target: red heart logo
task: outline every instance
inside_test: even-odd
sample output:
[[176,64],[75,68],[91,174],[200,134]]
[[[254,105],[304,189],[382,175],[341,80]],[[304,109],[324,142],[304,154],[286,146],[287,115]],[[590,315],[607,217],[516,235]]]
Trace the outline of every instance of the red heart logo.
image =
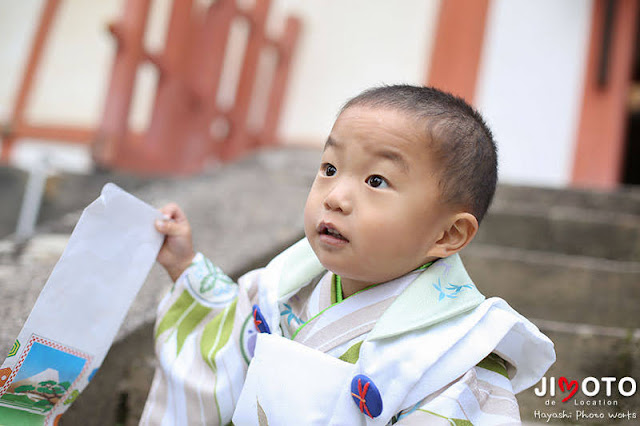
[[566,402],[575,395],[578,390],[578,384],[577,380],[572,380],[570,383],[567,378],[563,376],[559,378],[558,384],[562,392],[569,391],[569,395],[562,400],[562,402]]

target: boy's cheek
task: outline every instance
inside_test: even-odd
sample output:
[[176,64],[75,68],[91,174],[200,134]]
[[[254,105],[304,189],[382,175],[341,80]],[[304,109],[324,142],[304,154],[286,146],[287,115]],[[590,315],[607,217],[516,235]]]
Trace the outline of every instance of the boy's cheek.
[[323,199],[319,193],[312,188],[311,192],[309,194],[305,204],[304,211],[304,220],[305,228],[309,227],[313,227],[315,230],[315,227],[319,221],[319,214],[320,216],[323,200]]
[[304,228],[305,236],[309,239],[312,237],[315,230],[315,218],[313,214],[311,209],[306,206],[305,207],[303,220],[304,224]]

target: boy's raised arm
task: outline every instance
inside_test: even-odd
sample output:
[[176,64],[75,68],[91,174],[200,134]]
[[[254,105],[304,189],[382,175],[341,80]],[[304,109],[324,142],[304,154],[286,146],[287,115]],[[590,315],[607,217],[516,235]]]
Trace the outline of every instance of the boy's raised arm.
[[164,216],[164,219],[155,221],[155,228],[161,233],[165,235],[165,239],[157,257],[157,261],[164,267],[174,282],[184,271],[191,263],[195,255],[193,248],[191,228],[186,216],[179,206],[174,203],[169,203],[160,209]]

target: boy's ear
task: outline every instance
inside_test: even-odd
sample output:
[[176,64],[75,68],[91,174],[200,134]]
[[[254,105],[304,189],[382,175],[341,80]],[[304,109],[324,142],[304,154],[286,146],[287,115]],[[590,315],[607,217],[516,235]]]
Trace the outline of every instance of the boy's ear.
[[443,258],[455,254],[464,248],[475,236],[479,227],[477,219],[471,214],[467,212],[462,212],[454,215],[448,229],[445,229],[440,239],[436,241],[429,251],[428,256]]

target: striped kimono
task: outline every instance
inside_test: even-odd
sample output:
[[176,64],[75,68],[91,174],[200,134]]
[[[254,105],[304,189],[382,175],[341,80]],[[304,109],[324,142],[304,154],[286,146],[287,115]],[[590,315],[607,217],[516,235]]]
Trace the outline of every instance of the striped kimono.
[[305,238],[276,257],[266,267],[247,273],[235,284],[199,253],[159,306],[155,332],[157,357],[159,362],[141,421],[142,425],[303,425],[449,425],[520,424],[518,406],[514,394],[536,383],[556,359],[551,340],[499,298],[485,300],[470,279],[457,255],[437,261],[426,270],[420,270],[354,294],[339,303],[333,274],[323,269]]

